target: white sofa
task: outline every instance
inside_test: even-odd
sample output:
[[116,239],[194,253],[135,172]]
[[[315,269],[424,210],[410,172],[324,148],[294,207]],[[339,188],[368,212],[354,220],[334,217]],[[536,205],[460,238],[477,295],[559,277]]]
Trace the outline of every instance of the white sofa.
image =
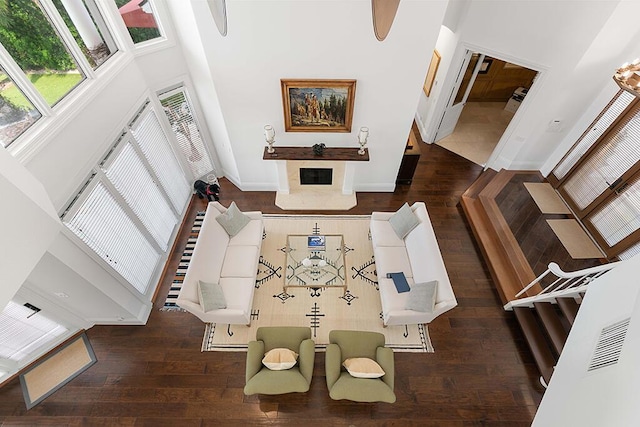
[[[178,305],[207,323],[241,324],[249,325],[263,234],[263,221],[261,212],[244,212],[251,220],[238,234],[230,238],[226,231],[215,218],[228,210],[218,202],[209,202],[201,228],[177,301]],[[204,312],[199,302],[198,281],[221,284],[226,302],[227,308]]]
[[[399,238],[389,222],[394,212],[372,212],[370,228],[379,286],[384,325],[398,325],[428,323],[441,314],[455,307],[457,303],[424,202],[416,202],[410,208],[421,222],[403,239]],[[395,273],[403,272],[410,286],[419,283],[437,280],[435,307],[432,312],[422,312],[405,309],[411,292],[398,293],[393,280],[386,277],[387,273]]]

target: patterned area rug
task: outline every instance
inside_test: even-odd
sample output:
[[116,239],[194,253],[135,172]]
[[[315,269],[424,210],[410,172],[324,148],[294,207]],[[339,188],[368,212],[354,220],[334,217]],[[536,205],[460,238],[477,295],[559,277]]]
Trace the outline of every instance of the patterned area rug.
[[[265,233],[260,260],[253,305],[251,325],[206,324],[202,351],[246,351],[248,342],[255,339],[257,328],[261,326],[310,326],[317,351],[322,351],[328,343],[329,330],[338,329],[376,331],[385,334],[387,345],[396,351],[419,352],[433,352],[426,325],[391,326],[383,328],[381,317],[381,307],[375,265],[369,231],[370,216],[352,216],[264,215]],[[340,234],[344,236],[345,248],[345,267],[342,274],[346,276],[347,288],[346,294],[341,288],[288,288],[286,293],[283,288],[286,277],[290,278],[296,274],[297,268],[286,268],[286,238],[288,234]],[[331,255],[319,253],[321,257],[326,258],[331,264]]]
[[176,272],[170,289],[163,305],[160,309],[162,311],[185,311],[176,304],[177,297],[181,289],[185,274],[191,258],[199,232],[201,228],[205,213],[204,211],[197,213],[193,226]]

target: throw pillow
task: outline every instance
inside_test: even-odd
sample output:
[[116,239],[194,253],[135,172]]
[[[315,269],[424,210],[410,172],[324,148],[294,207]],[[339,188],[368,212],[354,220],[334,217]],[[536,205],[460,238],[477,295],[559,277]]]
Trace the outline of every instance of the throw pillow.
[[407,202],[388,220],[391,226],[397,235],[400,239],[404,239],[414,228],[420,224],[420,220],[413,212]]
[[410,310],[428,313],[433,313],[436,302],[436,295],[438,280],[424,283],[419,283],[412,285],[409,293],[409,297],[405,309]]
[[297,360],[298,354],[291,350],[286,348],[274,348],[266,353],[262,361],[262,362],[268,369],[273,370],[286,370],[291,368],[295,365]]
[[227,308],[226,300],[221,286],[217,283],[211,283],[199,281],[198,286],[198,291],[200,304],[204,312],[208,312],[214,310]]
[[377,362],[368,358],[348,358],[343,363],[343,365],[347,370],[351,376],[358,378],[380,378],[386,374]]
[[215,218],[218,222],[225,230],[230,237],[232,237],[239,233],[250,221],[250,218],[239,210],[233,201],[227,210],[227,211],[220,215]]

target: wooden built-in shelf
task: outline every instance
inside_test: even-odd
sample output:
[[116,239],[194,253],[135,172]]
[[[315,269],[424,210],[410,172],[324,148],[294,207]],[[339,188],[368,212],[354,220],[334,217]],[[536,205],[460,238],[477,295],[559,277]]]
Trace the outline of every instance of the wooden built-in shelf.
[[358,148],[326,147],[322,155],[315,155],[312,147],[275,147],[275,153],[267,153],[268,146],[264,148],[263,160],[313,160],[336,161],[370,161],[369,154],[367,147],[363,155],[358,154]]

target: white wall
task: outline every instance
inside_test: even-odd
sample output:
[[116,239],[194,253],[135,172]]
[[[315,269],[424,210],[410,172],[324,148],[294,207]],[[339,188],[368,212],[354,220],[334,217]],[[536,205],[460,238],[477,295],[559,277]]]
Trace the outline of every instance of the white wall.
[[[640,358],[640,283],[637,279],[637,273],[640,269],[640,256],[636,256],[590,284],[553,375],[534,420],[533,426],[548,427],[580,426],[585,427],[616,426],[640,426],[640,408],[637,403],[640,392],[640,370],[637,365]],[[590,372],[586,371],[602,328],[630,317],[631,321],[618,364]]]
[[[446,6],[446,1],[401,2],[393,26],[384,43],[376,40],[372,26],[371,2],[367,0],[340,2],[314,1],[263,1],[227,2],[228,36],[221,37],[204,2],[194,0],[191,4],[203,49],[194,45],[193,25],[175,25],[183,39],[190,42],[186,55],[190,68],[194,67],[205,79],[207,73],[212,77],[222,117],[216,106],[206,105],[200,92],[204,110],[213,117],[210,128],[225,124],[228,141],[223,134],[213,137],[226,170],[237,166],[239,184],[242,189],[277,190],[276,164],[261,160],[264,146],[263,125],[272,124],[276,130],[276,146],[309,146],[323,141],[329,146],[356,146],[356,134],[360,126],[370,127],[369,148],[372,162],[358,166],[354,186],[356,190],[393,190],[401,158],[412,123],[424,78]],[[305,79],[357,79],[352,133],[285,133],[280,82],[282,78]],[[185,14],[184,10],[173,10],[174,16]],[[424,50],[416,51],[414,46],[427,46]],[[206,62],[210,70],[203,70]],[[207,90],[213,89],[205,82]]]
[[[640,34],[640,29],[635,22],[637,4],[632,1],[568,1],[550,2],[537,0],[513,2],[491,1],[472,1],[466,16],[458,26],[459,31],[454,35],[460,39],[453,60],[460,61],[466,48],[531,68],[542,72],[517,113],[498,146],[495,158],[490,159],[489,166],[495,169],[541,169],[552,155],[557,159],[573,144],[566,137],[588,107],[604,88],[610,86],[613,70],[622,63],[639,56],[634,44]],[[425,107],[417,113],[424,125],[423,137],[433,135],[455,76],[448,74],[444,86],[450,88],[439,93],[439,99],[429,100],[438,106],[430,110]],[[549,131],[548,126],[552,120],[560,120],[563,124],[560,132]],[[555,152],[562,145],[562,150]]]
[[14,158],[2,147],[0,147],[0,194],[4,202],[3,207],[0,211],[0,269],[3,273],[0,288],[0,307],[4,308],[20,287],[48,248],[61,227],[52,204],[42,185]]

